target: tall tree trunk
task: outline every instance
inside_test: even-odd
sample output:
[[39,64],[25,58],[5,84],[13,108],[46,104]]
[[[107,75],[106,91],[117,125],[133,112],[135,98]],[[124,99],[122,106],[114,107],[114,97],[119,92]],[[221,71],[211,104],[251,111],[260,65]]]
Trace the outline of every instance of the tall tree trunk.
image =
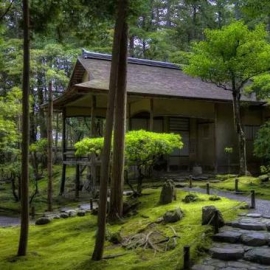
[[55,131],[54,146],[55,146],[54,149],[54,159],[53,164],[56,164],[58,160],[58,156],[57,158],[58,152],[58,145],[59,129],[59,115],[60,114],[56,113],[56,124]]
[[43,75],[42,73],[38,73],[38,88],[37,86],[38,106],[39,110],[38,111],[38,121],[40,128],[40,136],[41,138],[45,138],[47,137],[47,133],[44,109],[42,108],[41,107],[41,106],[44,102],[45,101],[44,96],[44,91],[43,83],[41,78]]
[[48,211],[52,211],[52,164],[52,119],[53,111],[52,92],[52,83],[50,80],[49,84],[48,103],[49,103],[48,107],[47,118],[47,155],[48,155],[47,159],[48,179],[47,201],[48,207]]
[[119,220],[122,216],[123,208],[123,196],[124,170],[124,157],[126,122],[126,88],[127,66],[127,39],[128,27],[127,23],[124,23],[120,47],[120,53],[118,73],[118,85],[116,97],[115,117],[114,132],[113,158],[112,171],[111,187],[110,200],[110,206],[108,218],[111,221],[115,221]]
[[242,126],[240,112],[240,99],[241,95],[239,91],[235,90],[234,92],[233,90],[233,102],[234,118],[235,126],[238,136],[239,157],[239,175],[246,175],[247,173],[246,151],[246,144],[245,135]]
[[28,0],[23,0],[23,15],[24,43],[23,48],[24,52],[23,61],[23,82],[22,113],[23,117],[22,130],[22,151],[21,174],[22,174],[21,181],[21,224],[19,245],[17,255],[20,256],[25,256],[27,252],[28,237],[29,225],[29,170],[28,166],[29,146],[29,85],[30,63],[30,50],[29,27],[29,7]]
[[128,0],[119,0],[117,3],[117,11],[114,36],[111,67],[110,76],[110,82],[106,116],[106,120],[104,142],[104,146],[102,154],[101,176],[100,183],[99,205],[98,218],[98,227],[94,251],[92,255],[92,260],[101,260],[103,255],[104,244],[105,238],[106,218],[107,206],[107,191],[109,175],[110,167],[110,163],[111,141],[113,125],[114,117],[115,100],[117,85],[118,87],[118,71],[119,67],[120,45],[124,23],[125,21],[125,15],[127,3]]

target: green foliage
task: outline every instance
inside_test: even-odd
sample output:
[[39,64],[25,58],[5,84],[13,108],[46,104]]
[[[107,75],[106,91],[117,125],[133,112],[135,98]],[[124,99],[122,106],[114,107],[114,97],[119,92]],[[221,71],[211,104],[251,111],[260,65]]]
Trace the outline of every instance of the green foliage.
[[[36,270],[40,270],[41,265],[46,265],[47,269],[68,270],[78,270],[89,269],[93,270],[110,269],[126,270],[143,269],[162,269],[166,270],[179,269],[183,266],[183,246],[193,243],[191,250],[191,258],[193,262],[202,254],[196,250],[198,246],[203,246],[210,241],[211,228],[208,226],[201,226],[201,210],[203,206],[209,205],[208,196],[201,194],[200,197],[206,200],[189,204],[184,204],[179,201],[174,201],[169,207],[156,204],[158,203],[160,193],[160,189],[149,189],[144,192],[149,195],[140,197],[141,204],[139,210],[140,214],[126,219],[124,224],[118,225],[108,225],[108,229],[113,233],[120,231],[122,238],[130,237],[133,234],[137,234],[149,227],[149,224],[154,224],[150,229],[164,234],[169,236],[173,235],[172,227],[180,237],[177,240],[176,249],[165,252],[155,252],[154,250],[141,248],[137,250],[131,250],[125,251],[125,255],[109,260],[103,260],[96,262],[90,260],[89,255],[93,252],[96,230],[96,217],[92,215],[88,215],[84,217],[73,217],[66,219],[54,220],[49,224],[42,226],[30,225],[30,232],[31,238],[29,242],[29,255],[25,258],[20,258],[15,256],[18,239],[19,227],[0,228],[0,234],[1,238],[0,245],[1,252],[0,257],[0,269],[24,270],[29,269]],[[186,216],[182,220],[174,224],[167,225],[153,223],[167,211],[179,207],[179,203]],[[240,211],[229,211],[227,210],[234,207],[239,203],[222,197],[222,201],[212,202],[222,213],[226,221],[233,220]],[[104,256],[109,256],[124,253],[121,245],[114,245],[106,241],[106,247],[104,251]],[[187,193],[182,191],[178,191],[177,198],[183,198]]]
[[270,121],[268,121],[258,130],[257,135],[254,142],[254,155],[260,158],[263,158],[269,161],[270,159],[270,142],[269,144],[270,136]]
[[268,73],[264,73],[253,78],[252,82],[253,83],[249,85],[244,89],[248,92],[246,93],[255,92],[257,97],[261,99],[265,99],[269,101],[270,95],[270,74]]
[[100,138],[85,138],[75,144],[76,153],[74,153],[78,156],[85,156],[89,154],[95,154],[99,156],[100,156],[102,149],[103,149],[104,139],[103,137],[98,137]]
[[261,166],[260,167],[260,172],[264,174],[266,174],[270,173],[270,165],[263,165]]
[[247,26],[241,21],[237,21],[229,25],[223,27],[219,30],[214,30],[206,29],[205,32],[206,40],[193,44],[193,51],[194,53],[190,60],[190,64],[183,69],[187,74],[200,77],[205,80],[213,82],[227,89],[235,90],[239,91],[248,80],[253,77],[264,72],[270,68],[269,57],[270,59],[270,46],[266,39],[267,35],[263,25],[257,25],[254,30],[249,30]]
[[176,148],[181,149],[183,146],[180,135],[176,134],[158,133],[150,132],[143,130],[137,131],[131,131],[126,134],[126,146],[125,150],[127,163],[129,165],[135,165],[139,166],[146,165],[150,165],[157,160],[160,156],[170,154]]
[[21,107],[20,98],[21,100],[21,90],[17,88],[13,88],[12,91],[8,92],[6,96],[0,96],[0,152],[8,152],[13,149],[16,148],[18,143],[20,139],[20,133],[17,127],[17,123],[19,119]]
[[47,150],[47,143],[48,145],[47,139],[41,139],[39,140],[34,143],[33,143],[29,146],[29,150],[30,152],[34,152],[45,153]]
[[[170,154],[175,148],[182,148],[183,146],[180,135],[176,134],[156,133],[143,130],[137,131],[131,131],[126,133],[125,142],[125,150],[126,164],[129,165],[138,165],[136,166],[150,165],[157,159],[162,155]],[[76,155],[80,156],[87,155],[93,153],[99,156],[103,148],[104,138],[85,138],[79,142],[75,143]]]
[[231,147],[225,147],[224,150],[224,152],[228,154],[232,154],[233,152],[233,148]]

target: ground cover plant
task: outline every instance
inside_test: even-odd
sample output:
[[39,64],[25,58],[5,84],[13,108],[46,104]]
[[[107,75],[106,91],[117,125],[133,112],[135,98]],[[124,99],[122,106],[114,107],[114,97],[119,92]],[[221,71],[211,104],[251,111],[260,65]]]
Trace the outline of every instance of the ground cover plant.
[[[266,199],[270,200],[270,180],[264,180],[266,175],[261,176],[257,177],[246,176],[238,177],[235,175],[218,175],[214,177],[214,181],[212,179],[200,181],[192,180],[192,187],[197,187],[206,188],[207,181],[209,183],[210,189],[221,190],[235,192],[235,179],[238,179],[238,191],[246,195],[250,194],[252,190],[254,190],[257,198]],[[186,181],[186,185],[189,185],[188,181]],[[220,180],[216,182],[215,180]]]
[[[39,269],[44,268],[61,270],[100,269],[123,269],[127,270],[144,269],[181,269],[183,265],[183,247],[186,245],[191,245],[191,254],[192,260],[196,260],[199,256],[203,255],[205,249],[210,243],[210,236],[212,232],[212,228],[208,226],[201,226],[201,215],[202,207],[206,205],[215,205],[223,214],[225,220],[229,220],[234,219],[238,211],[234,210],[239,206],[238,202],[229,200],[224,198],[218,201],[210,201],[208,195],[197,194],[200,199],[198,201],[190,203],[185,203],[181,201],[188,193],[177,189],[177,200],[170,204],[166,205],[159,205],[160,188],[156,189],[145,189],[142,196],[139,199],[141,203],[138,210],[138,214],[124,219],[124,224],[107,225],[107,234],[110,235],[115,232],[119,232],[123,238],[129,237],[134,234],[145,231],[147,229],[160,232],[168,236],[173,235],[173,230],[178,235],[176,247],[165,252],[160,252],[149,249],[140,248],[127,250],[122,247],[118,244],[112,244],[106,240],[104,256],[117,256],[112,259],[105,259],[99,262],[91,261],[91,255],[93,250],[96,230],[96,216],[88,214],[84,217],[77,217],[66,219],[55,220],[49,224],[42,226],[31,225],[29,237],[29,256],[22,258],[15,257],[19,232],[19,228],[15,227],[5,228],[0,228],[0,247],[1,251],[0,258],[0,269],[24,270],[25,269]],[[182,209],[185,215],[183,219],[175,223],[166,224],[154,222],[159,218],[167,211],[175,209],[179,207]]]
[[[59,207],[64,206],[69,204],[78,205],[78,200],[75,200],[74,182],[75,176],[75,167],[69,166],[67,169],[66,196],[59,196],[59,191],[61,176],[61,166],[55,164],[53,171],[54,171],[53,192],[54,204],[54,208],[58,209]],[[0,184],[0,199],[1,203],[0,208],[0,213],[3,215],[9,215],[7,216],[18,215],[20,212],[20,202],[16,202],[12,193],[12,183],[9,181],[2,181]],[[36,182],[34,178],[30,180],[30,195],[34,194],[36,190],[36,183],[38,186],[38,194],[36,194],[31,203],[31,207],[34,206],[37,213],[43,214],[43,213],[47,208],[47,174],[45,169],[44,173],[44,177],[40,179]],[[90,194],[83,194],[81,199],[88,198]]]

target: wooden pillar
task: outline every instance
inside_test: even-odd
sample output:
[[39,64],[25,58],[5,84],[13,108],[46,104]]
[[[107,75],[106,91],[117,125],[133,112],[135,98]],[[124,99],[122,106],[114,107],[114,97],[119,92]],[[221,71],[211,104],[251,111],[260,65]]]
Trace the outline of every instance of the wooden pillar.
[[131,110],[131,103],[130,103],[126,106],[128,106],[128,119],[127,123],[128,127],[127,125],[127,131],[131,131],[132,129],[132,125]]
[[80,166],[76,161],[76,176],[75,183],[76,181],[75,186],[75,198],[79,198],[80,182]]
[[150,102],[150,109],[149,114],[150,112],[149,127],[149,131],[153,131],[154,122],[153,111],[153,100],[151,97]]
[[95,124],[96,114],[95,116],[96,112],[96,96],[94,95],[92,95],[91,113],[91,128],[90,133],[91,137],[95,137],[96,135],[96,129]]
[[66,163],[65,165],[66,158],[66,153],[65,155],[66,149],[66,109],[64,108],[62,112],[62,176],[61,181],[60,194],[61,196],[64,192],[65,187],[66,173]]
[[[90,135],[92,138],[96,137],[97,134],[96,133],[95,123],[96,115],[96,96],[92,94],[91,114],[91,128]],[[91,179],[90,180],[92,185],[93,190],[95,190],[97,180],[96,182],[96,158],[94,153],[90,155],[90,169],[88,165],[88,167],[90,170],[91,171],[87,173],[91,175]]]

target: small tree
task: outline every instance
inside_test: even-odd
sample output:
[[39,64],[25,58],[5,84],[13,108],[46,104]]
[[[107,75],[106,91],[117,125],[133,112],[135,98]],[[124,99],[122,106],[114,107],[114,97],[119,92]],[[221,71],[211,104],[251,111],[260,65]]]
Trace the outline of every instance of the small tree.
[[[125,139],[126,141],[125,148],[126,166],[136,166],[138,173],[138,178],[137,193],[140,194],[141,192],[142,182],[145,176],[144,171],[153,166],[163,155],[167,155],[171,153],[176,148],[181,149],[183,145],[180,134],[174,134],[160,133],[150,132],[143,130],[138,131],[131,131],[126,134]],[[95,153],[99,157],[103,149],[104,138],[86,138],[75,144],[76,151],[76,155],[83,155]]]
[[194,44],[193,49],[194,53],[190,60],[189,65],[183,70],[188,74],[200,77],[204,80],[215,83],[218,86],[232,92],[233,109],[235,128],[238,136],[239,146],[239,153],[240,175],[244,175],[247,171],[246,158],[246,146],[245,135],[242,126],[240,111],[240,101],[243,88],[253,77],[270,70],[270,45],[267,41],[267,33],[262,25],[258,25],[254,30],[250,30],[242,21],[238,21],[223,27],[219,30],[205,30],[205,41]]
[[138,173],[137,193],[141,195],[142,186],[142,182],[145,176],[143,172],[152,167],[162,156],[170,154],[176,148],[181,149],[183,146],[180,135],[176,134],[158,133],[150,132],[143,130],[137,131],[131,131],[126,134],[126,150],[125,148],[126,156],[126,165],[136,165]]

